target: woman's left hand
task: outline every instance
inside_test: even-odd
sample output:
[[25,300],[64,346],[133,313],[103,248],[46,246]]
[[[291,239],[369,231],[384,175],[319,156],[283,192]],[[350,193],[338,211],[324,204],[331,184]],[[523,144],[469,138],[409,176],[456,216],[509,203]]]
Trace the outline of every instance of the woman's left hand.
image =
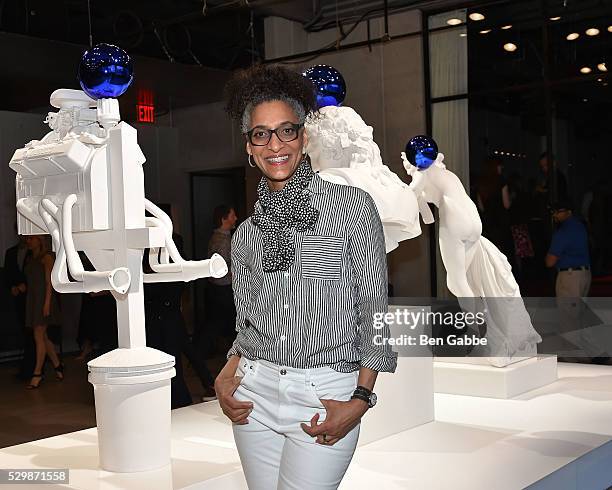
[[368,405],[363,401],[357,399],[353,399],[348,401],[339,401],[331,399],[320,399],[326,411],[326,418],[324,422],[318,424],[319,413],[314,414],[310,422],[310,426],[304,423],[301,424],[302,429],[311,436],[317,438],[317,443],[327,445],[333,445],[345,436],[359,423],[362,417],[368,409]]

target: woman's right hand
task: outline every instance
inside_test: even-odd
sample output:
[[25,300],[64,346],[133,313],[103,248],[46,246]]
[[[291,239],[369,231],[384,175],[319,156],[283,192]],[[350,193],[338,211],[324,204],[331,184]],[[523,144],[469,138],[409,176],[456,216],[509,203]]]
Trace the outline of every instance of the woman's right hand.
[[224,373],[225,367],[220,373],[215,380],[214,386],[218,400],[224,414],[233,422],[240,425],[247,424],[248,420],[247,418],[253,408],[253,403],[249,401],[238,401],[233,395],[240,384],[242,378],[232,374]]

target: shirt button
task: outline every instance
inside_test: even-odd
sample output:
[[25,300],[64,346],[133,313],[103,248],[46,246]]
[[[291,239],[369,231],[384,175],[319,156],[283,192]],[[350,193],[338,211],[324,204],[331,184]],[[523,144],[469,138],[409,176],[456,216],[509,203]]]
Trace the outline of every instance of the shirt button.
[[280,374],[282,375],[286,375],[287,371],[285,369],[281,369]]
[[287,278],[289,277],[289,272],[284,272],[284,277]]
[[287,309],[289,308],[289,305],[288,304],[284,304],[284,308]]
[[286,340],[286,336],[285,335],[281,335],[280,338],[281,342],[282,341]]

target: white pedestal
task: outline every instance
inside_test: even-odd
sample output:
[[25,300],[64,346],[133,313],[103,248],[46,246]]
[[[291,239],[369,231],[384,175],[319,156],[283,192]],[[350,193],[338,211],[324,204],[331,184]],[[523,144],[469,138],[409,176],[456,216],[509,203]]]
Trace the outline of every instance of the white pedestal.
[[379,373],[375,388],[378,398],[378,404],[363,416],[358,445],[361,446],[434,420],[433,391],[433,363],[432,358],[405,358],[399,357],[396,373]]
[[557,379],[557,361],[556,356],[538,356],[500,368],[484,365],[451,363],[434,361],[434,391],[438,393],[444,393],[506,399],[514,397],[522,393],[550,384]]
[[[427,347],[414,346],[409,347],[393,346],[394,351],[399,353],[397,369],[395,373],[378,373],[375,389],[378,397],[378,403],[372,410],[368,410],[362,420],[358,446],[364,445],[402,431],[430,422],[434,420],[433,369],[433,360],[431,353]],[[413,329],[409,329],[404,325],[390,323],[391,337],[400,338],[402,334],[409,333],[415,337],[424,332],[423,325],[419,324]],[[424,307],[398,306],[393,305],[388,308],[393,313],[396,309],[422,311]]]

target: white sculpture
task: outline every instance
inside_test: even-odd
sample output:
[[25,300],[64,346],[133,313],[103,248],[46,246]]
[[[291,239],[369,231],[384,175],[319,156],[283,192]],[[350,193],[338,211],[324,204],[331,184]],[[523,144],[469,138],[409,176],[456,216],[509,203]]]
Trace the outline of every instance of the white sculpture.
[[427,203],[432,203],[439,209],[439,243],[442,259],[446,269],[448,289],[458,298],[463,309],[471,312],[486,311],[487,337],[490,349],[488,353],[491,364],[501,367],[537,354],[537,345],[542,339],[534,329],[521,297],[519,288],[507,259],[494,244],[482,236],[482,224],[475,204],[467,194],[459,178],[443,164],[444,155],[440,152],[430,168],[419,169],[411,164],[402,152],[402,157],[406,171],[413,179],[410,185],[417,197],[423,220],[427,225],[435,221]]
[[383,164],[379,148],[373,139],[373,131],[351,107],[326,106],[320,109],[320,115],[307,121],[305,126],[309,138],[307,150],[311,160],[312,167],[323,179],[340,184],[358,187],[368,192],[375,201],[383,225],[387,253],[396,248],[400,241],[416,237],[421,234],[417,201],[413,192],[399,177]]
[[[146,346],[143,292],[143,282],[189,281],[203,277],[222,277],[228,272],[224,258],[216,254],[204,261],[184,261],[172,240],[172,223],[169,217],[145,197],[143,165],[145,158],[138,145],[136,129],[121,121],[117,99],[92,99],[82,91],[62,89],[51,94],[51,105],[60,109],[58,113],[50,113],[46,121],[52,130],[39,141],[35,140],[16,151],[9,165],[16,173],[18,228],[20,234],[50,233],[56,255],[51,279],[55,291],[68,293],[110,290],[117,302],[119,348],[89,362],[90,380],[94,386],[102,468],[113,471],[137,471],[159,467],[169,463],[170,398],[169,380],[174,374],[174,357]],[[150,248],[149,262],[154,273],[143,274],[142,266],[143,250]],[[85,271],[77,251],[84,251],[97,271]],[[154,216],[145,218],[145,210]]]

